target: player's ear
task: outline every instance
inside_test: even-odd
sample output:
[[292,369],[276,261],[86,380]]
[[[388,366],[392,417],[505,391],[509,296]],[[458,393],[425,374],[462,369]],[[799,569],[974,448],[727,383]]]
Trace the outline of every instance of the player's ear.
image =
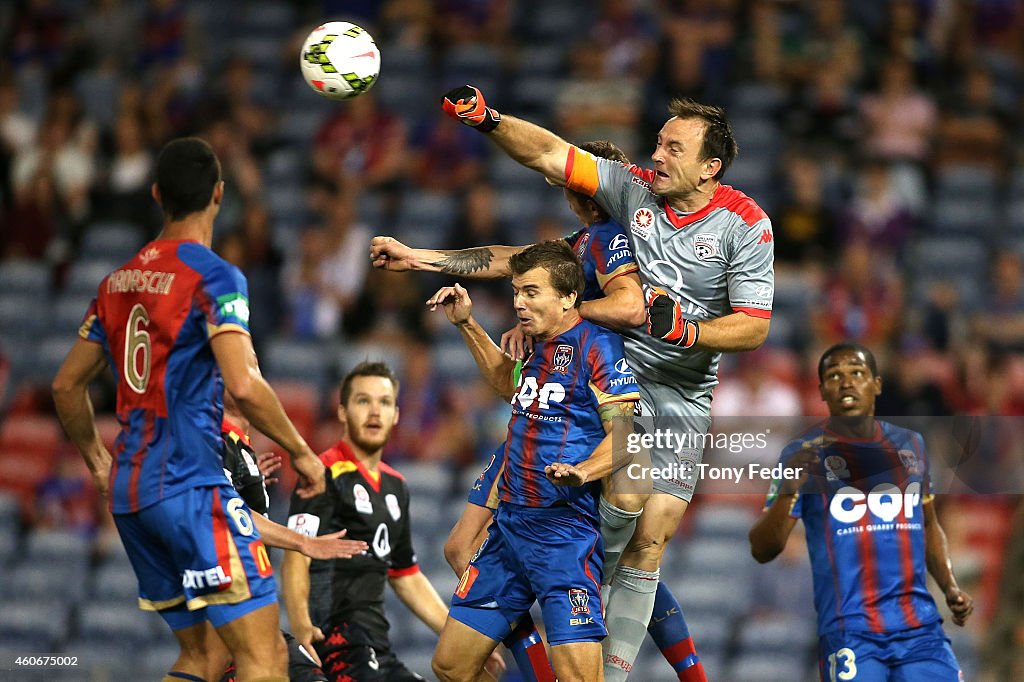
[[399,417],[400,411],[396,404],[392,426],[397,426],[399,422]]
[[151,196],[158,204],[162,206],[162,203],[160,191],[156,182],[151,184]]
[[211,199],[213,204],[219,207],[223,199],[225,183],[224,184],[224,180],[218,181],[213,190]]
[[345,408],[344,404],[339,404],[337,411],[337,418],[340,423],[345,424],[347,420],[347,412]]
[[875,396],[880,395],[882,391],[882,379],[879,375],[874,377],[875,391]]
[[709,179],[714,177],[718,173],[722,166],[722,162],[720,158],[715,157],[707,160],[705,163],[705,169],[703,175]]
[[578,295],[577,292],[572,292],[566,296],[563,296],[563,310],[567,311],[572,308],[575,307],[575,303]]

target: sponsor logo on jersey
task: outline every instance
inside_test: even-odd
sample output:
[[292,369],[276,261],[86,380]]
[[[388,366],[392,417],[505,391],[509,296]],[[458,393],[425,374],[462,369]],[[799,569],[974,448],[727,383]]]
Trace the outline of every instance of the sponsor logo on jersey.
[[363,485],[358,483],[353,486],[353,493],[356,511],[365,514],[373,514],[373,509],[372,504],[367,490]]
[[648,239],[651,227],[653,225],[655,216],[652,210],[645,207],[641,207],[635,211],[630,224],[630,229],[633,234],[645,240]]
[[249,321],[250,312],[248,300],[245,296],[239,293],[233,293],[217,297],[216,301],[222,318],[237,318],[247,325]]
[[559,344],[556,348],[553,358],[553,371],[566,374],[573,359],[574,350],[572,346],[567,344]]
[[316,537],[320,526],[320,517],[306,513],[300,513],[289,516],[287,523],[287,527],[291,530],[309,537]]
[[845,459],[839,456],[831,455],[825,458],[824,465],[826,469],[826,480],[833,481],[850,477],[850,473]]
[[394,521],[398,521],[401,517],[401,511],[398,499],[394,494],[387,494],[385,498],[386,508]]
[[382,560],[387,560],[390,554],[390,544],[389,529],[386,523],[380,523],[376,531],[371,545],[376,555]]
[[568,597],[571,608],[571,615],[590,614],[589,607],[589,595],[585,589],[577,588],[570,588],[568,591]]
[[758,242],[758,244],[767,244],[773,242],[773,233],[771,228],[765,228],[762,232]]
[[758,298],[763,299],[768,299],[772,296],[773,292],[773,288],[768,285],[759,285],[755,290],[755,294]]
[[589,241],[591,236],[589,232],[584,232],[581,236],[576,245],[575,248],[577,256],[582,260],[586,252]]
[[921,466],[915,453],[912,450],[902,449],[897,452],[900,460],[908,474],[912,476],[920,475],[921,471]]
[[628,248],[629,244],[628,239],[624,233],[618,233],[609,244],[609,250],[615,251]]
[[615,253],[607,260],[606,265],[606,270],[611,270],[614,263],[620,260],[626,259],[630,257],[630,251],[623,250]]
[[[841,523],[848,524],[858,524],[867,514],[872,523],[867,526],[867,531],[902,529],[893,527],[893,522],[901,513],[907,523],[915,518],[915,508],[921,505],[921,483],[914,481],[907,484],[905,491],[893,483],[881,483],[875,486],[867,493],[853,486],[843,486],[833,496],[829,506],[829,511],[832,517]],[[839,529],[838,534],[842,535],[853,529]]]
[[224,570],[220,565],[203,570],[186,569],[183,575],[182,584],[185,589],[190,589],[197,590],[228,585],[232,584],[232,576],[226,575]]
[[160,250],[154,246],[139,254],[139,258],[143,265],[146,265],[160,256]]
[[640,177],[636,176],[631,176],[631,182],[640,186],[649,191],[651,186],[649,182],[646,181]]
[[624,375],[631,375],[633,374],[632,370],[629,366],[625,358],[621,358],[615,362],[614,368],[617,372]]
[[719,238],[717,234],[707,233],[695,234],[693,245],[695,254],[698,260],[707,261],[717,256]]

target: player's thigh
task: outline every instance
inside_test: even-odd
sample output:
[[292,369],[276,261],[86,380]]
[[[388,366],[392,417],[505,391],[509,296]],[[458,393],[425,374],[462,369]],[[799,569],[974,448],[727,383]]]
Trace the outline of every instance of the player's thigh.
[[[627,554],[639,553],[655,558],[659,562],[667,543],[674,535],[688,508],[688,502],[676,496],[656,493],[648,500],[643,512],[638,519],[637,526],[626,550]],[[624,557],[623,561],[625,565],[634,565]]]
[[890,679],[894,682],[912,682],[919,679],[935,680],[939,682],[956,682],[961,679],[961,670],[950,643],[942,629],[940,621],[919,628],[914,636],[899,642],[896,654],[892,659],[892,673]]
[[916,682],[920,680],[925,680],[937,682],[962,682],[963,678],[959,666],[946,660],[934,660],[926,660],[914,661],[898,665],[892,667],[888,682]]
[[480,632],[472,627],[449,616],[442,629],[432,661],[433,672],[442,680],[459,680],[474,679],[485,663],[487,659],[500,642]]
[[590,682],[600,679],[602,668],[602,650],[600,642],[576,642],[552,646],[551,651],[552,666],[559,682]]
[[676,387],[647,382],[640,385],[642,416],[635,418],[636,428],[648,433],[664,434],[649,451],[651,467],[659,473],[652,481],[654,496],[661,494],[673,496],[688,502],[692,499],[696,487],[698,466],[702,460],[704,439],[711,426],[710,404],[703,400],[695,402],[690,399]]
[[253,668],[272,671],[266,674],[285,673],[287,669],[287,648],[280,630],[280,616],[277,602],[271,602],[217,627],[216,631],[231,652],[237,668],[241,671]]
[[510,634],[514,625],[528,612],[535,600],[535,595],[519,563],[513,556],[514,551],[505,532],[496,524],[492,524],[489,534],[461,577],[451,601],[448,620],[455,620],[492,639],[500,641]]
[[[186,599],[182,583],[182,575],[173,552],[166,545],[161,533],[150,530],[154,523],[159,527],[159,523],[151,518],[157,515],[157,510],[151,507],[136,513],[114,515],[115,524],[138,581],[139,603],[142,609],[160,611],[184,605]],[[194,617],[184,616],[168,623],[174,630],[192,627],[206,620],[204,615],[198,614]],[[176,504],[177,497],[164,501],[159,504]]]

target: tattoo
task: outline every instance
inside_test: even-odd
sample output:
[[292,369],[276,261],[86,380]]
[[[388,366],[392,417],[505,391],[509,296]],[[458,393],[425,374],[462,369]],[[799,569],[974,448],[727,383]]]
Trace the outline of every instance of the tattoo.
[[493,251],[486,247],[480,247],[453,251],[441,251],[446,255],[441,259],[429,264],[439,268],[442,272],[449,274],[469,274],[483,270],[487,270],[494,257]]
[[606,433],[608,433],[612,430],[616,418],[627,418],[632,419],[634,413],[635,403],[631,401],[616,402],[603,405],[598,408],[599,415]]

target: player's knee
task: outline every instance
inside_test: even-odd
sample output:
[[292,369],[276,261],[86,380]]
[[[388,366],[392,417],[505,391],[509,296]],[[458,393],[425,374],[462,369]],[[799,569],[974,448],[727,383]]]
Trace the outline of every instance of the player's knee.
[[288,657],[287,645],[284,638],[278,630],[266,637],[254,638],[247,638],[240,649],[234,652],[234,657],[236,664],[243,660],[256,669],[271,671],[275,673],[287,671]]
[[635,494],[607,491],[603,495],[610,504],[626,512],[634,513],[642,511],[649,497],[647,494]]
[[434,654],[431,663],[433,674],[442,682],[455,682],[464,678],[460,676],[461,672],[458,659],[453,652],[445,651],[438,648]]
[[670,537],[660,532],[654,532],[638,527],[627,546],[626,553],[643,558],[647,562],[659,562],[664,552]]

